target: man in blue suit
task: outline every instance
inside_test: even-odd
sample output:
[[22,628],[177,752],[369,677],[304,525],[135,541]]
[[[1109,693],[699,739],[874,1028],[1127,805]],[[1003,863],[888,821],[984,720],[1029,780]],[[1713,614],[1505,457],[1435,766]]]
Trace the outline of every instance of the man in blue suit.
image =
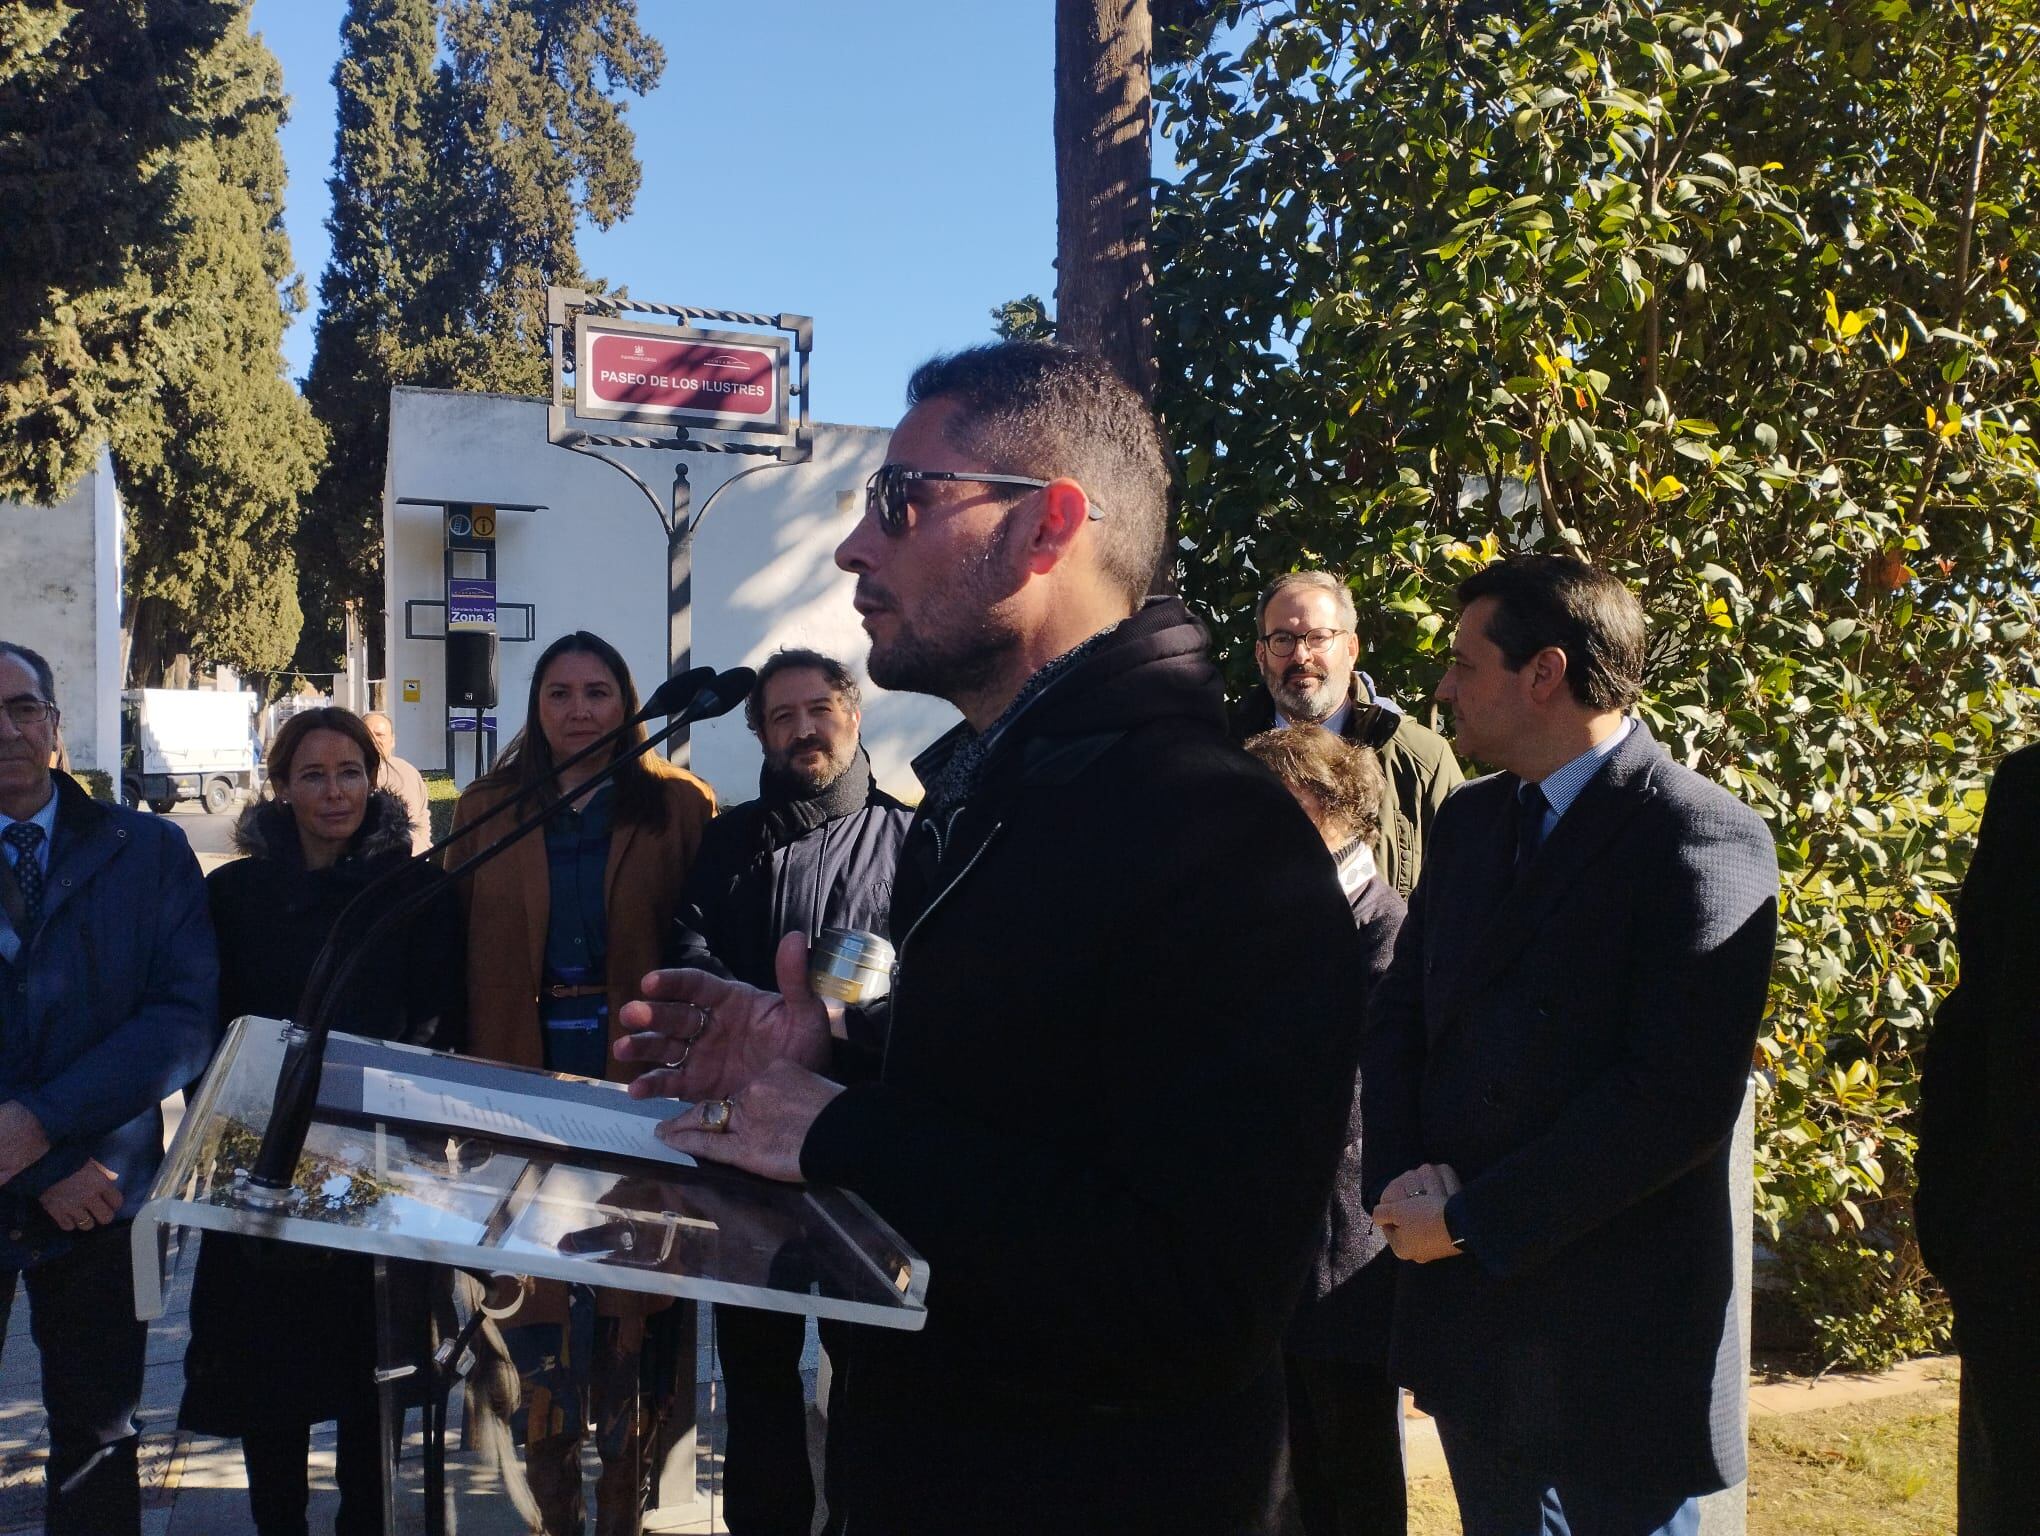
[[135,1536],[140,1527],[136,1413],[143,1384],[146,1330],[134,1315],[129,1225],[160,1165],[164,1148],[160,1100],[199,1074],[211,1046],[217,1005],[217,963],[203,880],[186,839],[167,822],[93,802],[68,774],[54,772],[60,722],[52,670],[36,651],[0,640],[0,1331],[19,1288],[26,1287],[49,1421],[46,1526],[49,1536]]
[[1436,1418],[1468,1536],[1685,1536],[1698,1530],[1698,1496],[1742,1481],[1740,1340],[1732,1296],[1730,1149],[1765,1000],[1775,936],[1778,881],[1772,837],[1752,810],[1667,756],[1629,709],[1639,694],[1646,647],[1643,611],[1621,582],[1575,558],[1535,554],[1492,565],[1460,586],[1461,618],[1439,699],[1453,710],[1458,752],[1504,770],[1466,785],[1442,807],[1390,972],[1373,995],[1363,1076],[1366,1188],[1401,1259],[1391,1350],[1394,1374]]

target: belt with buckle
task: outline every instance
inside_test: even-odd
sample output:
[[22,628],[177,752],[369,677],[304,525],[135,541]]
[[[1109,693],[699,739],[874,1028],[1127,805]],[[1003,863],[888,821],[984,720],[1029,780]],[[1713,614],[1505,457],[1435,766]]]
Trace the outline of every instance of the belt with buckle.
[[578,985],[552,984],[542,988],[542,996],[553,999],[560,999],[606,995],[608,988],[602,984],[582,984]]

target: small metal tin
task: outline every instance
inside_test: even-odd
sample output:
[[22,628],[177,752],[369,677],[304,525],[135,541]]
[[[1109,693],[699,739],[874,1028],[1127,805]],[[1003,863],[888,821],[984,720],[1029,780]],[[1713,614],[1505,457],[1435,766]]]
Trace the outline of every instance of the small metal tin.
[[826,927],[811,943],[809,957],[809,984],[818,995],[847,1004],[869,1003],[885,995],[889,989],[894,955],[893,947],[886,939],[869,931]]

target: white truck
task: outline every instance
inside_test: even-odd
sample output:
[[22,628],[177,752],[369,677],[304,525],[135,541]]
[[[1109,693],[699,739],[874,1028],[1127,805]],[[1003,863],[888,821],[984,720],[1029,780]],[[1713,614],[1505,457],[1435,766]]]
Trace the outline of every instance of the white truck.
[[244,795],[254,795],[259,783],[252,721],[259,702],[253,691],[142,689],[125,691],[122,700],[122,801],[133,808],[145,803],[160,814],[169,812],[182,797],[200,799],[209,813],[225,813]]

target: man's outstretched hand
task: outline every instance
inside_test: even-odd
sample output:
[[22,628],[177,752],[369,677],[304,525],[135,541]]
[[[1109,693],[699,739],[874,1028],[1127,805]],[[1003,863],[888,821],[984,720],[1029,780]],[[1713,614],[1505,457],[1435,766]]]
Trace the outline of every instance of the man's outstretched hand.
[[661,970],[644,977],[644,998],[625,1004],[618,1019],[631,1033],[617,1040],[614,1050],[618,1060],[660,1063],[628,1084],[631,1097],[671,1097],[699,1101],[733,1096],[781,1059],[816,1073],[829,1063],[830,1033],[826,1007],[807,985],[807,936],[796,931],[783,937],[775,956],[777,994],[691,969]]

